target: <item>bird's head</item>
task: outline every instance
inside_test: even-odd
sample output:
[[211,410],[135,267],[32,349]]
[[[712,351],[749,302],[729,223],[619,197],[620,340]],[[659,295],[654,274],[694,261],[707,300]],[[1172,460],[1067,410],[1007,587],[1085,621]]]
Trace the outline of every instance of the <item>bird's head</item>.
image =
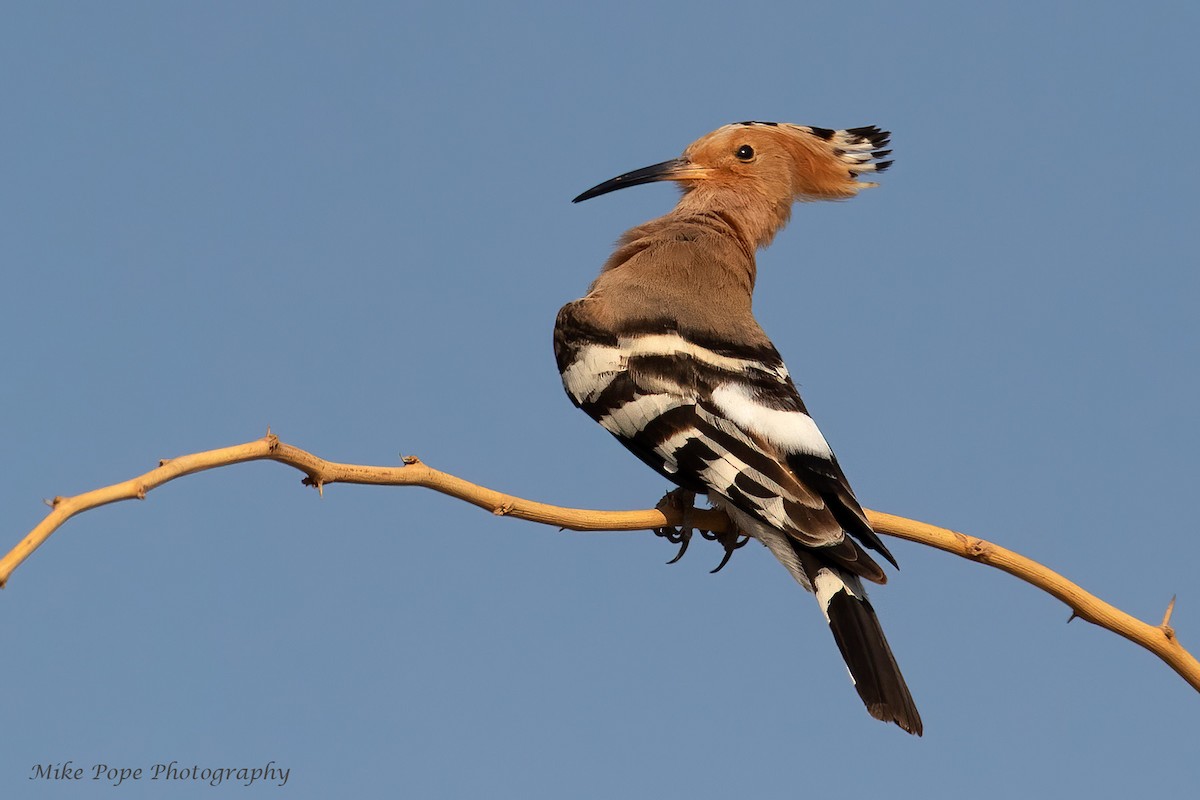
[[677,182],[684,191],[680,209],[724,211],[745,217],[753,231],[752,240],[763,246],[788,219],[792,203],[802,200],[835,200],[851,198],[860,190],[877,184],[858,180],[860,175],[885,171],[893,162],[885,160],[890,133],[873,126],[839,130],[770,122],[739,122],[719,128],[689,145],[680,157],[621,175],[581,193],[573,202],[579,202],[626,187],[666,180]]

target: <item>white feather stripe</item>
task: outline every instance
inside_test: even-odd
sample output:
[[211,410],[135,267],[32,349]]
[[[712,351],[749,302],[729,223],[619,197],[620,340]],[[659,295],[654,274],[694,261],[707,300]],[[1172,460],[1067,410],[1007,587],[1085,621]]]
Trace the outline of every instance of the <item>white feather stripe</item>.
[[788,452],[808,454],[830,459],[834,456],[830,447],[813,420],[807,414],[797,411],[786,411],[767,407],[753,399],[746,384],[725,383],[713,391],[712,402],[725,417],[747,431],[763,436],[766,440]]
[[[693,427],[673,435],[655,447],[655,452],[664,459],[668,472],[678,471],[678,463],[675,457],[676,452],[693,440],[700,440],[717,453],[717,458],[705,461],[705,468],[696,476],[714,491],[723,494],[731,487],[739,474],[744,471],[758,477],[750,468],[738,459],[723,451]],[[763,478],[763,482],[770,483]]]
[[588,344],[579,349],[574,360],[562,373],[563,384],[569,394],[578,402],[587,402],[595,399],[612,381],[616,374],[625,368],[624,357],[619,349],[606,346]]
[[740,492],[764,520],[780,531],[797,529],[788,516],[784,504],[785,490],[775,482],[755,470],[731,453],[718,450],[710,440],[705,439],[705,444],[718,451],[718,459],[706,462],[706,466],[699,476],[714,492],[726,497],[738,477],[742,475],[774,494],[770,497],[763,498],[744,492]]
[[[721,459],[727,462],[737,473],[744,474],[747,478],[778,497],[778,502],[771,502],[768,508],[767,501],[755,498],[764,511],[771,510],[769,520],[781,528],[794,528],[784,511],[782,499],[786,498],[796,502],[805,502],[802,498],[787,490],[779,483],[751,466],[724,447],[707,436],[702,431],[692,428],[685,433],[687,440],[699,439]],[[696,406],[696,412],[701,419],[734,437],[749,449],[757,451],[757,446],[745,436],[743,432],[723,419],[713,416],[701,406]],[[723,490],[734,483],[730,478],[722,488]]]
[[[762,515],[768,519],[786,521],[787,517],[782,497],[776,496],[775,497],[765,498],[750,497],[751,501],[758,506]],[[789,524],[787,527],[795,527]]]
[[[674,435],[654,449],[664,460],[667,471],[675,474],[678,468],[675,452],[692,440],[700,440],[717,455],[715,459],[706,461],[706,468],[696,476],[717,492],[725,495],[740,474],[774,496],[762,498],[746,492],[741,492],[768,523],[779,530],[801,532],[788,515],[784,504],[786,499],[799,503],[806,503],[806,498],[798,497],[776,481],[751,466],[697,429],[690,428]],[[713,416],[699,406],[695,409],[702,419],[725,431],[751,449],[757,448],[741,431],[727,422]]]
[[735,481],[739,474],[748,468],[745,465],[727,454],[722,454],[722,457],[712,461],[707,461],[705,469],[701,472],[700,476],[705,483],[719,493],[727,494],[729,489],[733,487]]
[[664,459],[664,467],[667,472],[674,473],[678,471],[678,464],[675,458],[675,452],[696,436],[696,431],[689,429],[677,433],[669,437],[654,448],[654,452]]
[[592,401],[608,386],[615,374],[626,369],[630,358],[642,356],[667,356],[684,355],[718,369],[745,374],[755,371],[772,375],[782,383],[787,382],[789,373],[783,364],[770,365],[755,359],[744,359],[723,355],[689,341],[676,333],[667,333],[620,337],[617,346],[587,344],[580,348],[573,361],[562,373],[563,385],[577,402]]
[[655,356],[686,355],[708,365],[724,370],[743,373],[753,369],[776,375],[782,380],[788,377],[787,369],[781,364],[771,367],[756,359],[745,359],[722,355],[688,340],[677,333],[663,333],[621,337],[619,341],[619,347],[627,357],[644,356]]
[[644,430],[649,423],[669,411],[689,403],[686,399],[670,395],[656,393],[642,395],[610,411],[598,420],[602,426],[611,432],[631,439]]
[[746,430],[724,416],[713,415],[712,411],[701,405],[697,405],[697,413],[699,417],[720,431],[732,437],[749,449],[761,453],[761,447],[748,436]]
[[878,147],[876,143],[872,142],[871,138],[867,137],[844,130],[840,130],[835,132],[833,139],[835,144],[845,150],[862,151],[868,151]]
[[[710,462],[706,473],[718,474],[727,479],[724,484],[719,484],[705,478],[707,483],[715,489],[724,493],[734,485],[734,481],[739,474],[744,474],[747,478],[773,494],[770,498],[761,498],[742,491],[745,497],[756,506],[764,518],[775,527],[781,530],[794,529],[795,526],[788,517],[784,505],[784,497],[797,501],[778,484],[729,453],[721,453],[717,462]],[[714,466],[722,463],[726,466]]]
[[842,591],[860,600],[865,599],[865,593],[862,589],[861,583],[856,580],[851,581],[843,578],[839,573],[829,568],[823,567],[817,571],[817,575],[813,581],[815,594],[820,604],[822,612],[828,623],[829,619],[828,610],[833,597],[837,592]]
[[[697,406],[697,413],[700,418],[743,444],[748,449],[761,454],[761,448],[747,436],[745,431],[725,418],[715,416],[702,406]],[[758,470],[744,463],[742,459],[736,459],[738,463],[749,478],[767,490],[797,502],[803,502],[802,498],[797,497],[792,491],[785,490],[781,484]],[[728,450],[704,436],[705,443],[714,451],[728,456]],[[786,524],[786,517],[781,513],[779,518],[781,527]],[[775,461],[774,456],[763,455]]]
[[[712,492],[726,497],[739,475],[746,474],[758,482],[770,486],[771,482],[760,476],[740,460],[727,453],[723,453],[719,459],[706,462],[706,467],[700,474],[700,478],[712,488]],[[782,497],[777,495],[773,497],[761,498],[746,494],[747,499],[755,506],[759,514],[769,522],[781,529],[792,527],[787,518]]]

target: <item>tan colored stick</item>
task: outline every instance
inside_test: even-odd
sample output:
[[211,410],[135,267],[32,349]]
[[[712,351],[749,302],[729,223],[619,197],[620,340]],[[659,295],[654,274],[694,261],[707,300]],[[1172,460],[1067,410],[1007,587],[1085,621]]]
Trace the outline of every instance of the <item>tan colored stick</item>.
[[[56,497],[50,504],[53,510],[0,561],[0,588],[6,584],[11,573],[66,521],[78,513],[121,500],[144,499],[147,492],[167,482],[192,473],[249,461],[271,460],[290,465],[307,475],[303,482],[320,490],[328,483],[423,486],[470,503],[493,513],[579,531],[632,531],[681,525],[681,511],[668,507],[630,511],[604,511],[566,508],[530,501],[482,487],[430,467],[413,457],[404,457],[404,467],[379,467],[331,462],[279,441],[270,431],[266,437],[248,443],[164,460],[157,468],[130,480],[71,497]],[[1171,600],[1161,625],[1146,624],[1103,601],[1039,563],[982,539],[895,515],[866,510],[875,531],[926,545],[1002,570],[1062,600],[1080,618],[1118,634],[1157,655],[1195,689],[1200,692],[1200,663],[1179,643],[1169,623],[1175,600]],[[689,520],[695,527],[724,532],[730,522],[722,512],[696,509]]]

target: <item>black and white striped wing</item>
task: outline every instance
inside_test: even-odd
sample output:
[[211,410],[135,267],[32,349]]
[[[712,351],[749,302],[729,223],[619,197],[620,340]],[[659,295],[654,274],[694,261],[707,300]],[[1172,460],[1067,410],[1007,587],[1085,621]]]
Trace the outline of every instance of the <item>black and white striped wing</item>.
[[883,572],[845,533],[850,532],[866,546],[888,554],[871,530],[824,437],[809,416],[774,347],[748,353],[711,343],[699,344],[674,332],[643,333],[617,337],[591,336],[571,322],[568,305],[560,315],[555,344],[564,385],[570,398],[656,471],[686,489],[717,496],[772,529],[786,533],[796,544],[816,551],[869,580],[883,580]]

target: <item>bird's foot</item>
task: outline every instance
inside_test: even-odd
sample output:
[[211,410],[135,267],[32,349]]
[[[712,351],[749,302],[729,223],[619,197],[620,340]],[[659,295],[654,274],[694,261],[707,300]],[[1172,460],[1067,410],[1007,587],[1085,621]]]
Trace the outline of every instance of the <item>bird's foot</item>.
[[724,555],[719,565],[710,572],[714,575],[726,566],[735,550],[741,548],[750,540],[749,536],[744,534],[736,528],[731,527],[730,530],[720,532],[706,531],[701,531],[702,537],[707,540],[719,542],[725,551]]
[[[681,512],[681,525],[677,527],[673,526],[665,526],[654,530],[656,535],[665,538],[671,543],[680,545],[678,552],[667,564],[677,563],[683,556],[687,549],[694,532],[690,522],[691,513],[694,509],[695,492],[679,488],[667,493],[659,502],[655,508],[677,510]],[[707,536],[707,532],[701,530],[701,534]]]

